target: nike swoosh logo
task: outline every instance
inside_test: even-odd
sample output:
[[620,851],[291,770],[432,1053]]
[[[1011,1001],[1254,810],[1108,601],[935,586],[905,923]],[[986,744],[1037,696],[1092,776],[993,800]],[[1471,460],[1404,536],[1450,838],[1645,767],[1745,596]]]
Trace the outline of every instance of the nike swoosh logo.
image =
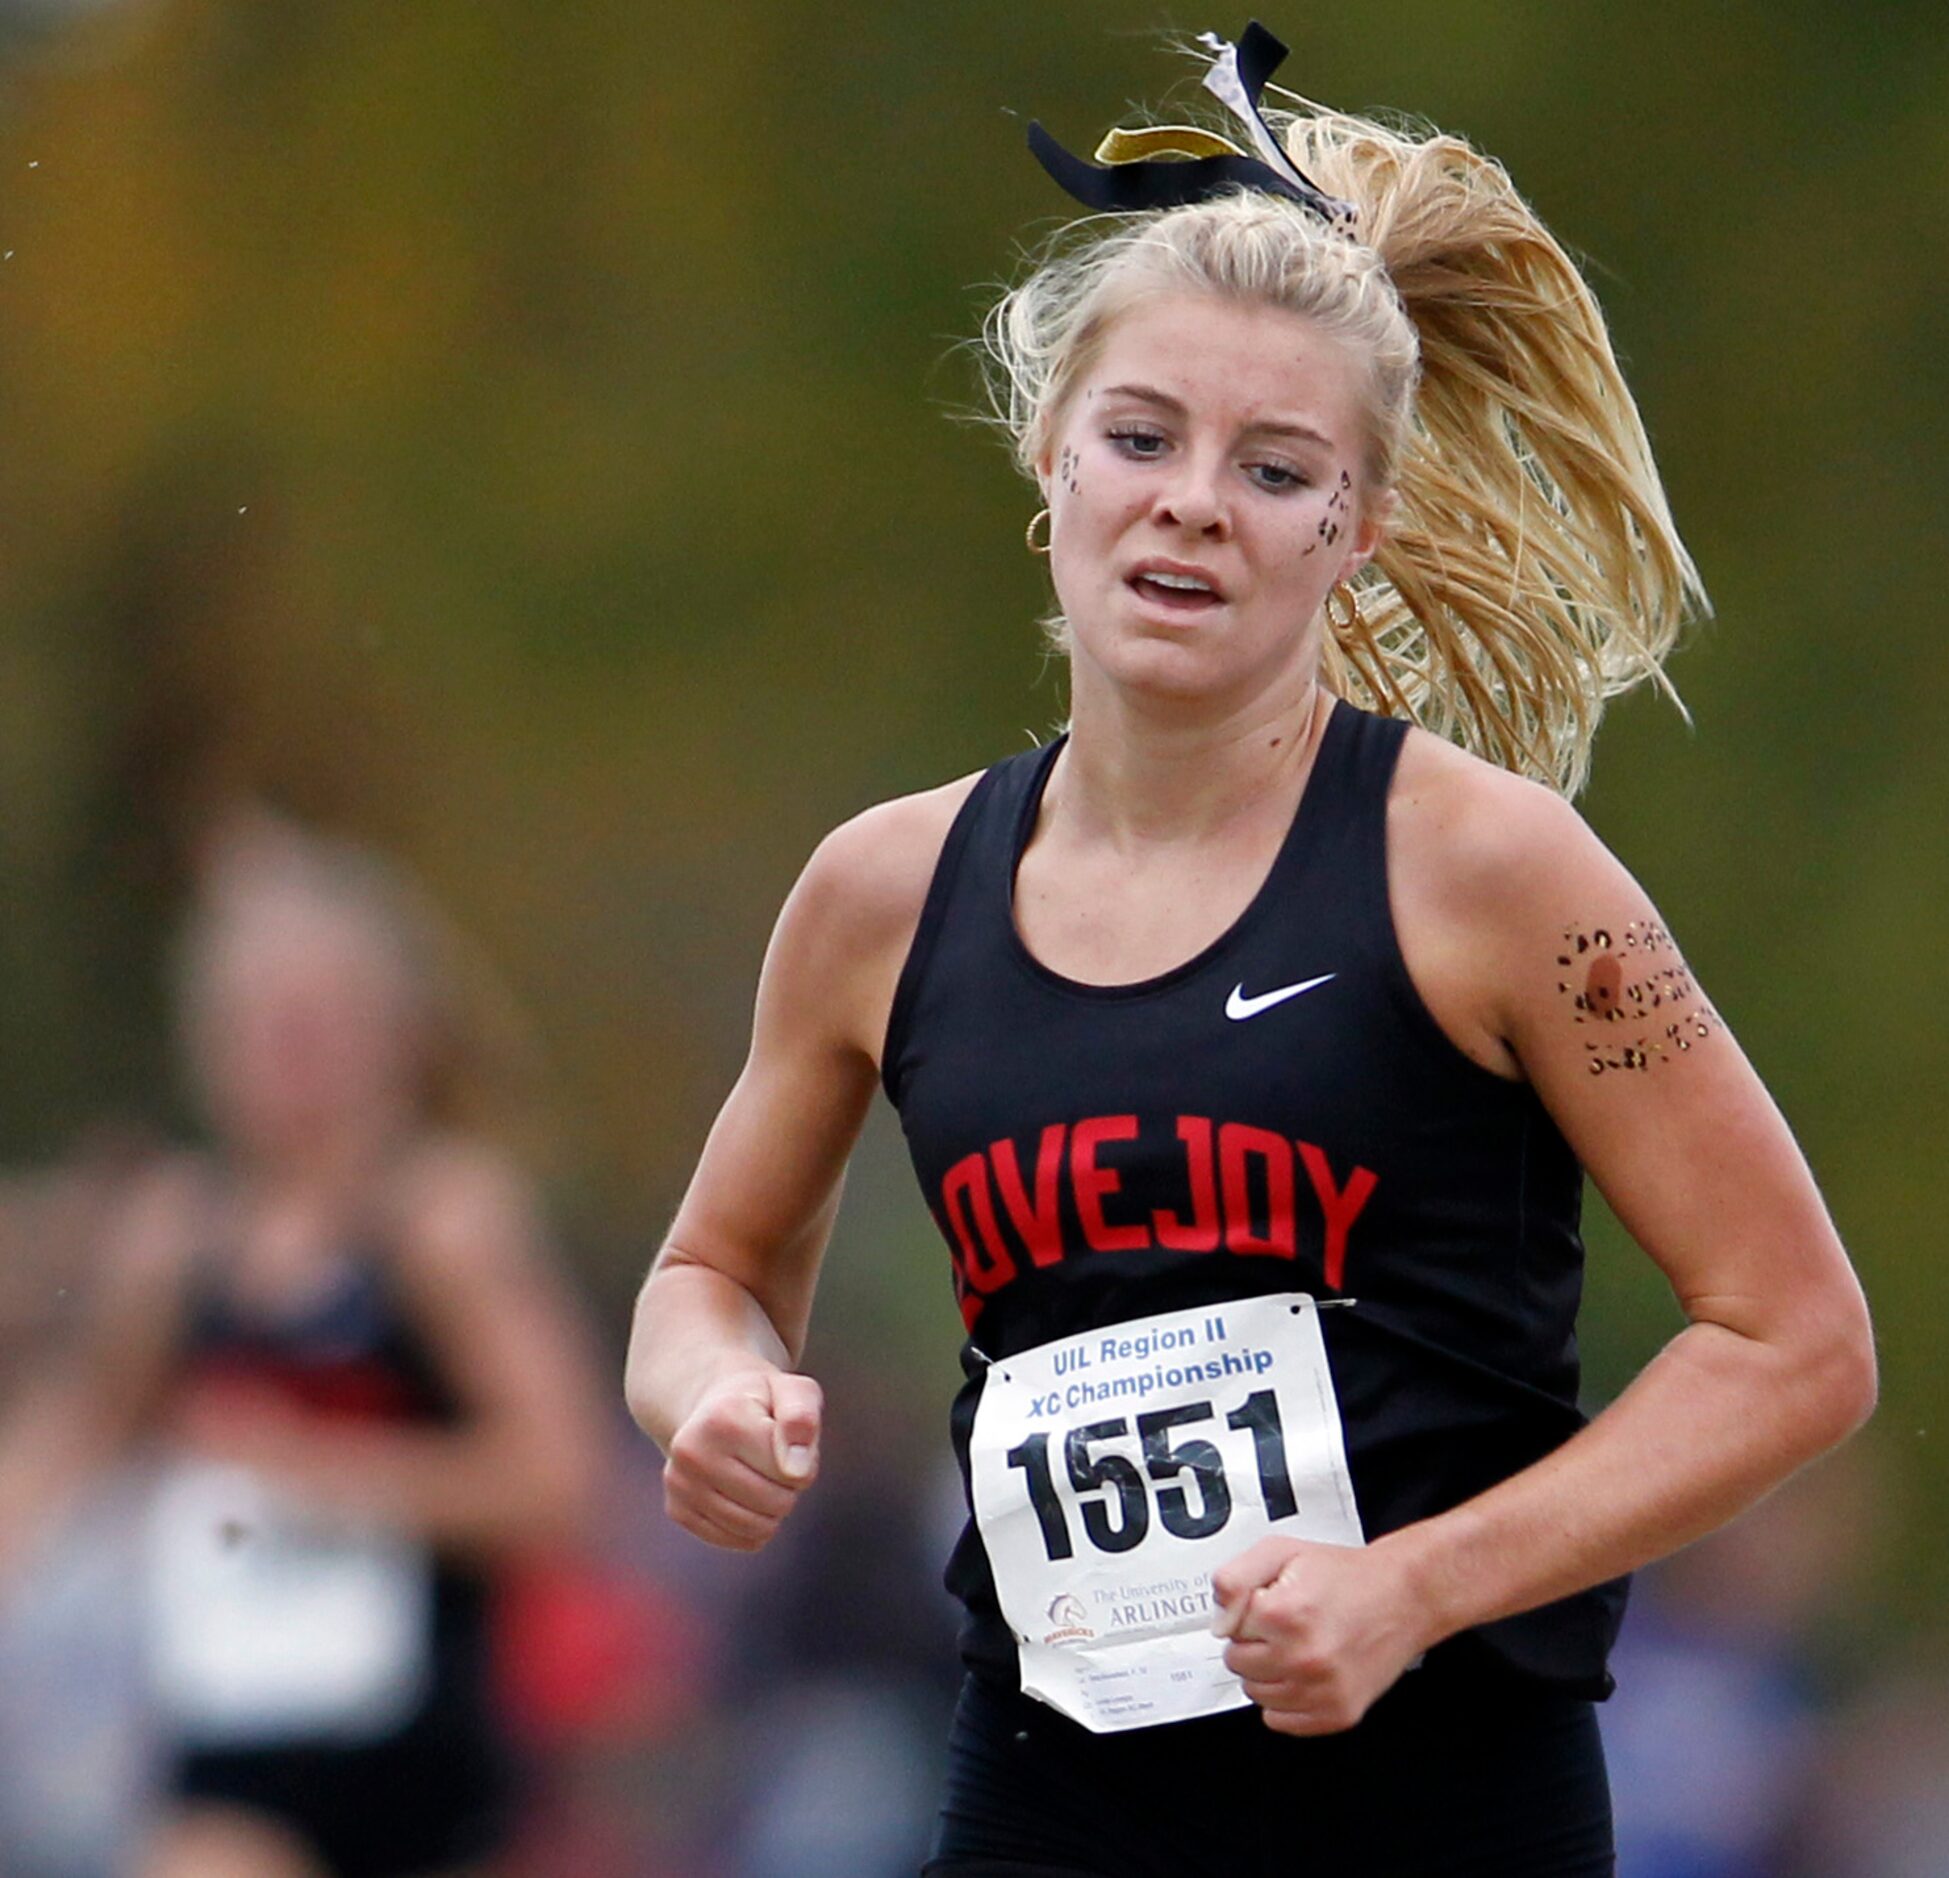
[[1331,981],[1337,974],[1330,973],[1251,997],[1244,995],[1242,982],[1230,993],[1225,1006],[1225,1016],[1235,1021],[1242,1021]]

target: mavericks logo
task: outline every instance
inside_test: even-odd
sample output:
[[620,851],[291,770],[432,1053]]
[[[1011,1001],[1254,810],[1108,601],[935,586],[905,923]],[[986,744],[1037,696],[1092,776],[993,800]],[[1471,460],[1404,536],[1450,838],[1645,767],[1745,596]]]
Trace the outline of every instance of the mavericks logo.
[[1070,1593],[1061,1593],[1051,1600],[1047,1613],[1049,1620],[1056,1627],[1044,1635],[1042,1641],[1045,1646],[1092,1640],[1097,1632],[1086,1623],[1087,1613],[1082,1601]]

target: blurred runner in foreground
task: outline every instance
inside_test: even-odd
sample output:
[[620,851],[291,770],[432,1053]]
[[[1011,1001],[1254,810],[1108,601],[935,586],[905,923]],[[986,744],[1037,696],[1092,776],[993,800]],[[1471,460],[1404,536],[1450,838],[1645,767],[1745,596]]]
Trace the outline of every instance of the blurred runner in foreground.
[[142,1863],[143,1878],[407,1878],[488,1870],[514,1826],[516,1778],[495,1714],[488,1656],[487,1576],[526,1549],[572,1537],[592,1507],[603,1428],[592,1363],[521,1173],[458,1123],[482,1064],[444,929],[404,884],[365,854],[254,824],[219,848],[182,947],[182,1037],[214,1146],[171,1159],[143,1183],[113,1234],[94,1307],[64,1360],[32,1386],[0,1450],[0,1546],[17,1549],[88,1473],[144,1435],[157,1435],[168,1458],[149,1521],[147,1626],[159,1725],[173,1750],[167,1813]]

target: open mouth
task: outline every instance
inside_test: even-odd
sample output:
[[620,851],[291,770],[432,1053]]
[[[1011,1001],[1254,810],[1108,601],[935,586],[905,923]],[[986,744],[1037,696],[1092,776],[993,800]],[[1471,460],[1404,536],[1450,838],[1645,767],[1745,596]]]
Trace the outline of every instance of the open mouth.
[[1212,610],[1221,604],[1220,596],[1209,584],[1191,577],[1152,573],[1133,575],[1127,583],[1145,603],[1172,613],[1195,614]]

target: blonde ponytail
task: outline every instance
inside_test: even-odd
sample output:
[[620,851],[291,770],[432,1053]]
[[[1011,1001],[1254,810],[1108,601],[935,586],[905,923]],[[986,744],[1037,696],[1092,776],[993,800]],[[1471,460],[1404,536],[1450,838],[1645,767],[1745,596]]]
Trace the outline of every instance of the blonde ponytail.
[[1587,777],[1592,741],[1605,701],[1649,679],[1677,700],[1662,666],[1689,614],[1706,610],[1705,593],[1671,516],[1645,430],[1612,348],[1602,312],[1578,269],[1497,164],[1454,136],[1413,137],[1358,118],[1315,109],[1286,124],[1287,147],[1324,188],[1360,206],[1360,239],[1378,254],[1417,336],[1421,376],[1394,470],[1398,505],[1377,560],[1357,585],[1360,625],[1325,650],[1328,681],[1355,701],[1410,718],[1504,765],[1575,793]]

